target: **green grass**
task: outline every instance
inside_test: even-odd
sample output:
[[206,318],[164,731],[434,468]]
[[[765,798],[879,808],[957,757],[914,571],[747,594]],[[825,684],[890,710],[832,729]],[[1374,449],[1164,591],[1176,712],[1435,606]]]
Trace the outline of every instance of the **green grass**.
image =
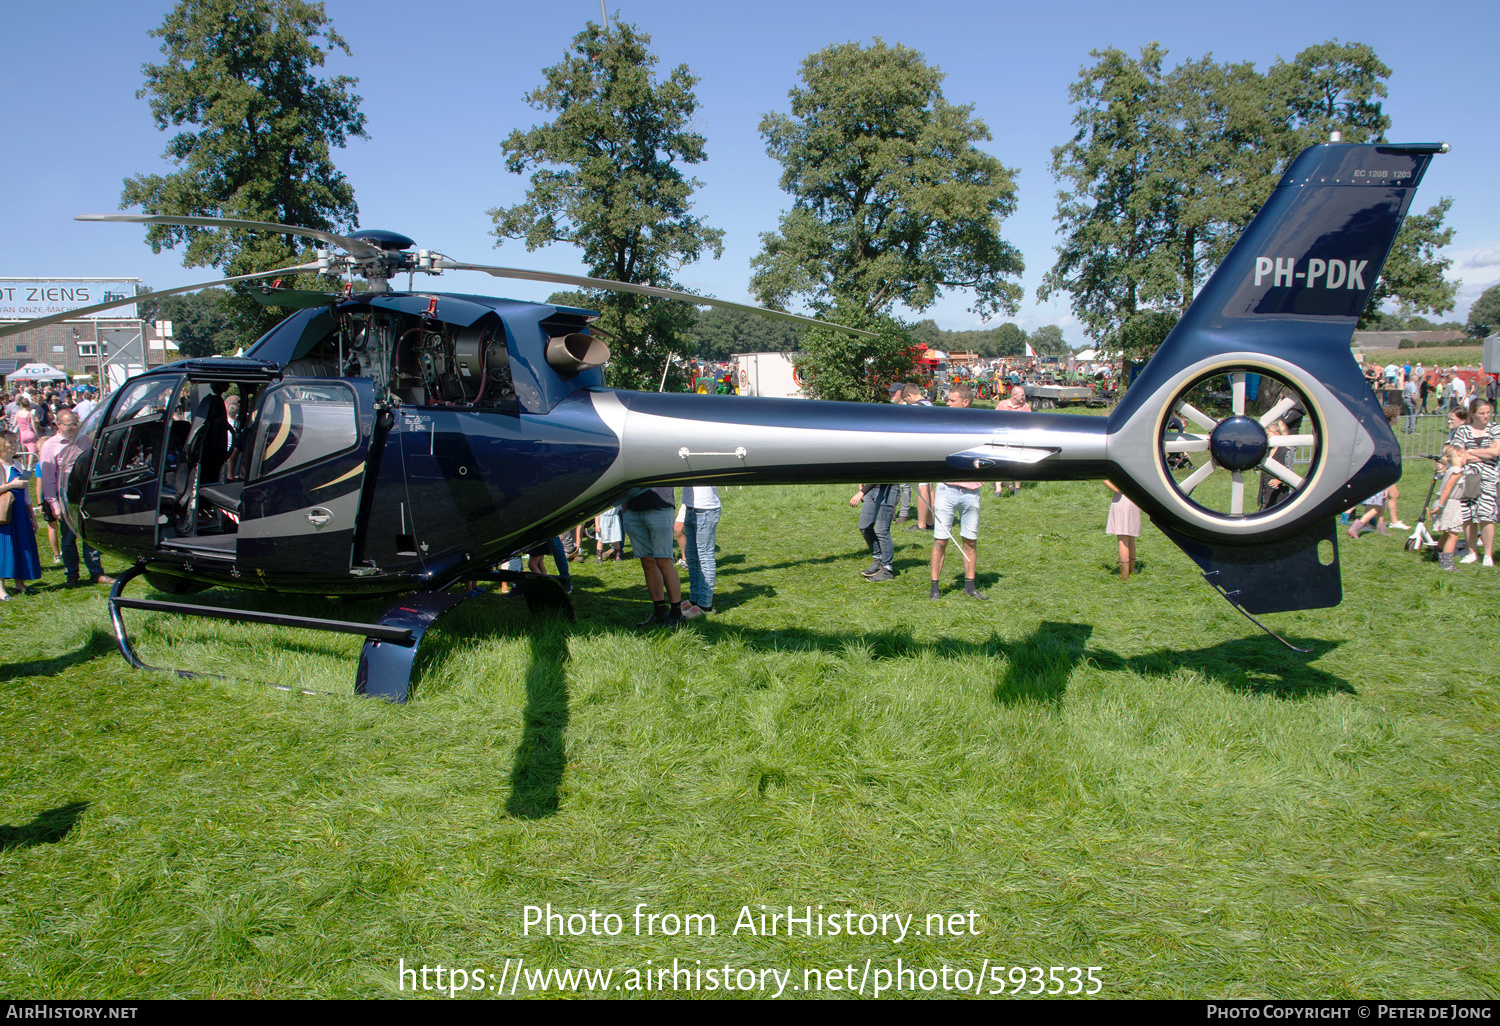
[[[518,957],[531,968],[640,968],[672,963],[790,971],[875,967],[1100,966],[1104,997],[1497,996],[1499,992],[1500,750],[1494,630],[1500,575],[1476,569],[1445,575],[1383,536],[1342,546],[1346,599],[1339,608],[1267,618],[1313,654],[1289,652],[1215,596],[1181,554],[1147,525],[1137,579],[1117,580],[1103,485],[1059,482],[984,503],[979,576],[992,601],[926,600],[927,536],[897,530],[898,580],[869,586],[856,574],[867,562],[845,486],[723,490],[718,615],[674,634],[639,635],[629,626],[648,611],[638,563],[576,565],[576,623],[531,619],[522,605],[492,595],[463,604],[430,634],[413,701],[404,708],[351,698],[358,640],[134,613],[128,619],[147,661],[235,675],[218,681],[131,671],[113,650],[101,590],[62,591],[52,569],[40,594],[0,605],[4,763],[0,770],[0,992],[9,997],[312,997],[400,995],[397,961],[496,972]],[[977,936],[772,937],[730,932],[742,906],[915,915],[974,912]],[[556,911],[622,915],[619,937],[523,936],[523,907],[550,903]],[[648,911],[716,915],[715,936],[635,936],[630,914],[642,902]],[[261,600],[261,607],[371,619],[375,606]],[[1414,460],[1401,505],[1411,521],[1427,488]],[[944,586],[956,588],[959,563],[952,553]]]
[[1401,362],[1421,363],[1427,368],[1440,366],[1479,367],[1482,363],[1483,345],[1458,346],[1427,347],[1418,349],[1364,349],[1364,355],[1366,363],[1378,363],[1383,365],[1389,362]]

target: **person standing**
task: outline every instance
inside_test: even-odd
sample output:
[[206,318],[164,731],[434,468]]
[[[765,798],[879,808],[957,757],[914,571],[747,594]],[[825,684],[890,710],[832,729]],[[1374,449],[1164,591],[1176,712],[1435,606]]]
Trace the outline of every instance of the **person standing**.
[[[917,498],[917,525],[907,527],[907,531],[924,531],[932,529],[934,520],[932,484],[919,482],[915,487]],[[920,386],[914,383],[906,383],[902,389],[900,399],[902,405],[933,406]],[[903,502],[901,509],[904,514],[906,508]]]
[[25,582],[41,578],[41,569],[28,493],[31,475],[17,466],[18,440],[14,431],[0,432],[0,492],[11,492],[10,516],[0,528],[0,602],[11,597],[5,592],[4,578],[14,578],[16,594],[27,593]]
[[[940,579],[947,548],[956,519],[959,525],[959,543],[964,565],[964,594],[973,599],[984,600],[988,597],[976,590],[977,538],[982,482],[976,481],[938,483],[934,498],[934,542],[931,553],[929,599],[935,600],[941,598]],[[969,407],[972,401],[972,389],[966,384],[959,384],[949,392],[948,407],[960,409]]]
[[683,619],[693,619],[714,612],[714,588],[716,580],[716,533],[721,513],[721,501],[715,486],[689,486],[683,488],[683,503],[686,508],[683,549],[689,576],[689,598],[681,603]]
[[68,477],[81,451],[76,442],[81,422],[73,410],[63,409],[57,415],[57,433],[43,443],[39,464],[44,513],[60,529],[62,558],[68,587],[76,587],[80,584],[78,547],[82,543],[83,563],[88,572],[88,583],[107,585],[114,583],[114,579],[104,574],[99,552],[76,537],[64,515],[64,498]]
[[[1011,388],[1008,397],[996,405],[996,411],[1027,412],[1032,412],[1032,408],[1026,398],[1025,389],[1018,384]],[[1006,484],[1010,485],[1009,494],[1018,494],[1020,490],[1020,481],[1008,482],[996,481],[993,494],[1000,495],[1006,494]]]
[[1112,493],[1111,504],[1106,526],[1106,533],[1116,536],[1121,580],[1129,580],[1135,568],[1136,558],[1136,542],[1141,530],[1141,513],[1139,508],[1111,482],[1106,479],[1104,483]]
[[861,508],[859,528],[871,552],[872,560],[871,566],[861,573],[868,582],[878,583],[894,580],[894,545],[889,531],[894,513],[897,484],[861,484],[848,504]]
[[1478,559],[1476,542],[1482,541],[1484,549],[1483,566],[1493,566],[1493,546],[1496,522],[1500,519],[1500,495],[1496,492],[1500,484],[1500,440],[1496,439],[1490,424],[1494,407],[1480,397],[1474,401],[1469,411],[1468,422],[1455,430],[1448,441],[1467,449],[1467,464],[1477,467],[1480,483],[1478,498],[1462,503],[1468,550],[1460,562],[1471,563]]
[[673,489],[669,487],[656,487],[637,490],[625,499],[622,520],[634,555],[640,559],[647,589],[653,604],[653,612],[636,626],[640,628],[673,627],[680,625],[683,618],[681,606],[681,580],[673,560]]

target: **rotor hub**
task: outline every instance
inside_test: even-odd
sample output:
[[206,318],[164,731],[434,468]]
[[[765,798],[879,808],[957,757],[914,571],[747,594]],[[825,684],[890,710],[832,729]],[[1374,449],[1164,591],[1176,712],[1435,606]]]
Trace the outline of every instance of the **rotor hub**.
[[1215,463],[1231,471],[1240,472],[1255,468],[1263,462],[1269,449],[1268,434],[1264,427],[1254,418],[1243,415],[1234,415],[1223,420],[1214,428],[1209,439],[1209,450]]

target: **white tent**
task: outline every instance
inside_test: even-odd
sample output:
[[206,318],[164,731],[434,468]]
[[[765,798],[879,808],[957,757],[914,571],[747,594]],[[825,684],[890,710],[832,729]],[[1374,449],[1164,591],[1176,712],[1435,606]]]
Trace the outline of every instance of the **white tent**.
[[63,380],[67,377],[65,373],[46,363],[29,363],[19,369],[5,376],[8,380],[45,381]]

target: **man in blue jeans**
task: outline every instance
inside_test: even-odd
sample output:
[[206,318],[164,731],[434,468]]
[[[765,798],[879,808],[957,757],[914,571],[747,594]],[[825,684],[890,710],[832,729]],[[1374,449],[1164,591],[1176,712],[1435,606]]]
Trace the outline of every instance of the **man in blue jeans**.
[[851,499],[849,505],[861,507],[859,528],[871,550],[872,565],[861,573],[867,581],[874,583],[889,581],[894,579],[894,546],[889,531],[895,511],[895,501],[899,486],[892,484],[862,484]]
[[689,598],[682,603],[682,614],[685,619],[693,619],[714,611],[714,589],[716,578],[716,532],[721,512],[721,503],[715,486],[689,486],[683,488],[683,498],[686,509],[684,524],[686,542],[683,547],[689,575]]

